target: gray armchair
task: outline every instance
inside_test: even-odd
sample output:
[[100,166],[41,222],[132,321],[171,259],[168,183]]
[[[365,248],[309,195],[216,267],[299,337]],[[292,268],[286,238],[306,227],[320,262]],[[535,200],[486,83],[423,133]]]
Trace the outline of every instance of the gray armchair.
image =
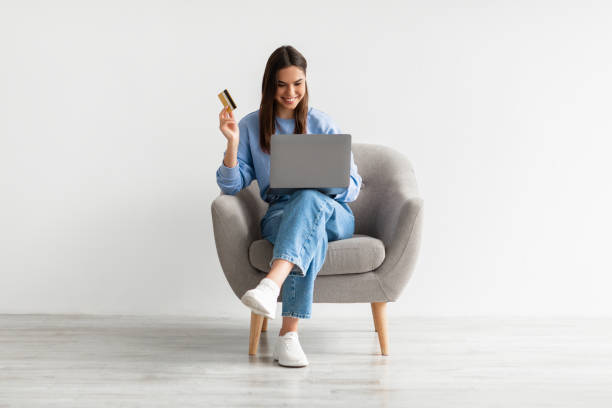
[[[398,299],[411,276],[415,266],[420,245],[421,228],[423,216],[423,200],[420,196],[411,162],[402,154],[388,147],[370,144],[353,143],[352,148],[355,162],[363,179],[362,189],[357,199],[349,204],[355,216],[355,233],[352,238],[329,243],[325,262],[315,281],[313,301],[317,303],[371,303],[375,329],[378,333],[382,355],[388,355],[388,343],[386,317],[386,304]],[[260,237],[260,221],[266,212],[268,204],[260,198],[256,180],[251,185],[233,196],[222,194],[215,199],[211,206],[216,247],[221,266],[234,293],[239,299],[248,290],[256,286],[269,270],[269,262],[272,256],[273,245]],[[256,355],[261,331],[267,330],[267,319],[252,312],[249,346],[249,355]]]

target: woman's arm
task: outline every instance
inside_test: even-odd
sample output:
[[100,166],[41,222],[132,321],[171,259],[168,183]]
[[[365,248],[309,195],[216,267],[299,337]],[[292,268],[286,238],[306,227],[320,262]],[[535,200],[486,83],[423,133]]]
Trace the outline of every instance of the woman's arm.
[[362,182],[362,179],[358,172],[358,168],[354,161],[353,153],[351,151],[351,155],[350,180],[349,185],[346,191],[337,195],[333,197],[336,201],[343,202],[350,202],[355,201],[359,194]]
[[253,161],[250,150],[248,139],[248,130],[243,119],[239,124],[239,133],[240,137],[238,142],[228,140],[227,148],[225,152],[223,161],[216,173],[217,183],[221,190],[225,194],[234,195],[250,185],[255,176]]
[[235,167],[238,162],[237,161],[237,156],[239,143],[232,141],[228,141],[223,163],[225,166],[231,168],[231,167]]
[[[350,165],[350,179],[348,188],[342,193],[330,196],[340,202],[350,202],[355,201],[359,194],[362,183],[362,179],[358,172],[358,168],[354,161],[353,154],[351,150]],[[331,117],[327,117],[328,122],[328,127],[325,133],[330,134],[341,134],[342,132],[340,128],[334,123]]]

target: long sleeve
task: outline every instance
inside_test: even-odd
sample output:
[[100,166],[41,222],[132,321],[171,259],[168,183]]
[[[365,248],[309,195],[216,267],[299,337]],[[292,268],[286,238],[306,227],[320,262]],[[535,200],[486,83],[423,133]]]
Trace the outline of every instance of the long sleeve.
[[[358,172],[358,168],[354,161],[353,154],[351,150],[350,167],[350,179],[348,188],[342,193],[337,194],[332,196],[331,197],[340,202],[350,202],[355,201],[359,194],[361,187],[362,179]],[[326,133],[331,134],[338,134],[342,133],[341,131],[335,124],[331,123],[331,125]]]
[[249,136],[247,127],[243,120],[240,120],[239,125],[240,136],[237,157],[237,166],[229,168],[222,162],[216,173],[217,183],[221,190],[225,194],[234,195],[246,187],[250,185],[255,176],[254,166],[249,144]]
[[350,202],[355,201],[359,194],[362,182],[362,179],[358,172],[358,169],[354,161],[353,154],[351,151],[350,183],[346,191],[342,193],[338,194],[333,197],[336,201],[343,202]]

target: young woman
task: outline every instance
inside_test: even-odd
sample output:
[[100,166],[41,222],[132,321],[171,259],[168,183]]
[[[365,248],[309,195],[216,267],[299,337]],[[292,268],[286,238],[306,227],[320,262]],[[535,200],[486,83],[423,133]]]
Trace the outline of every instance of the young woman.
[[308,362],[299,342],[297,332],[299,319],[311,318],[314,281],[325,260],[328,242],[352,237],[354,230],[354,216],[347,203],[356,200],[362,181],[351,152],[350,185],[342,194],[327,195],[313,189],[299,190],[292,194],[277,196],[268,193],[270,170],[270,139],[272,134],[336,134],[341,132],[328,115],[321,111],[308,107],[308,90],[306,82],[307,60],[292,46],[282,46],[274,51],[268,59],[263,78],[260,109],[245,116],[237,124],[232,111],[223,109],[219,115],[221,131],[228,141],[222,164],[216,172],[217,182],[223,193],[232,195],[249,186],[254,177],[258,181],[261,196],[270,206],[261,221],[262,236],[274,245],[270,271],[257,287],[246,292],[240,300],[255,313],[274,319],[278,295],[282,286],[282,326],[274,350],[274,359],[284,366],[306,366]]

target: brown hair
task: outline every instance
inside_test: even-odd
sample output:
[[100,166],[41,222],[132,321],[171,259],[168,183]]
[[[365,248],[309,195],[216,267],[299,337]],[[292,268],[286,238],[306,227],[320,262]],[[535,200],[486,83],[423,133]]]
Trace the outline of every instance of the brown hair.
[[[262,150],[270,155],[270,143],[271,135],[275,133],[275,119],[277,111],[275,100],[275,96],[277,89],[277,74],[279,70],[292,66],[298,66],[306,75],[307,62],[303,55],[292,46],[286,45],[278,48],[272,53],[267,62],[263,77],[262,86],[262,96],[259,113],[260,145]],[[294,116],[295,124],[294,133],[299,134],[306,133],[306,128],[308,108],[308,88],[305,82],[305,92],[303,97],[294,110]]]

